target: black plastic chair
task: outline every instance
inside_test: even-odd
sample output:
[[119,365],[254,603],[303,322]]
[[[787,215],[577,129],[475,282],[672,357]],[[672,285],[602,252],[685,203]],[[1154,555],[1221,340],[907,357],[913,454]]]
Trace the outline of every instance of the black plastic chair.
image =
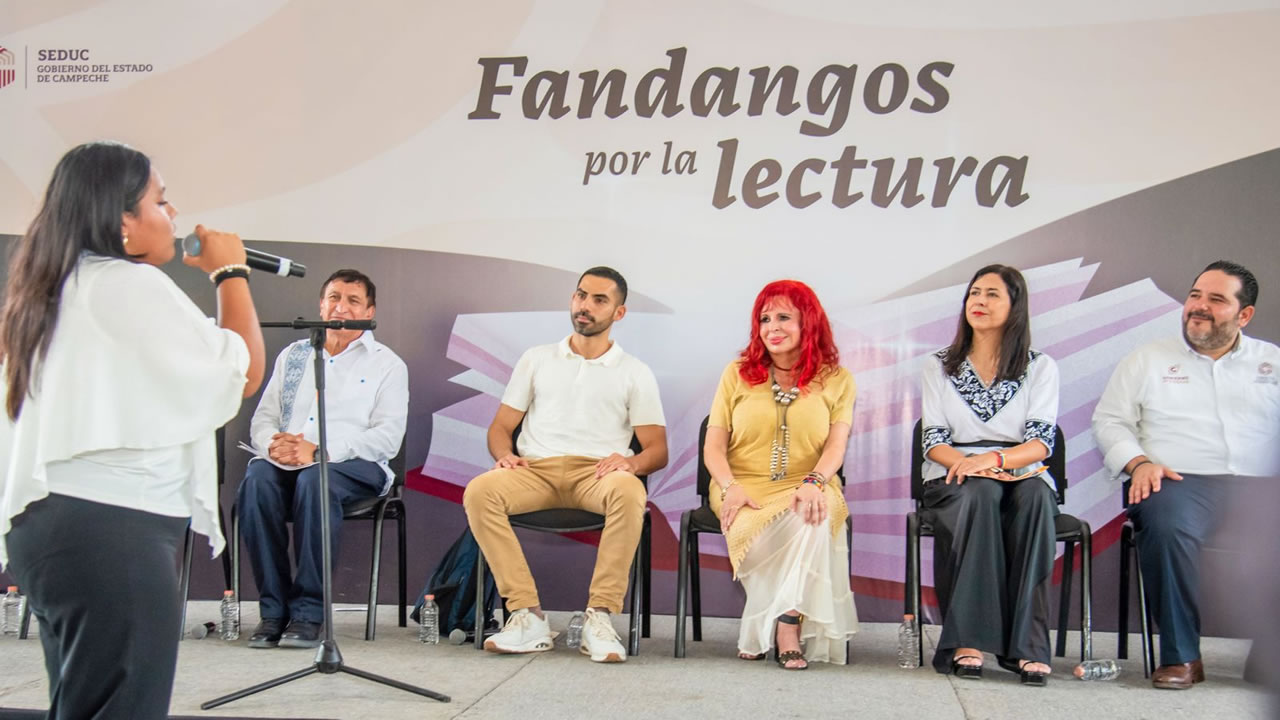
[[[1128,659],[1128,632],[1130,576],[1130,565],[1131,559],[1136,571],[1144,676],[1149,678],[1155,665],[1153,625],[1147,600],[1145,584],[1134,535],[1135,528],[1132,522],[1126,520],[1121,529],[1120,540],[1120,563],[1117,653],[1119,659]],[[1122,496],[1123,507],[1128,508],[1128,495],[1130,480],[1123,483]]]
[[[1091,529],[1087,522],[1070,515],[1059,513],[1055,519],[1056,540],[1065,544],[1057,631],[1056,656],[1065,656],[1067,626],[1069,619],[1075,543],[1080,543],[1081,550],[1081,659],[1092,659],[1091,574]],[[921,622],[920,537],[933,536],[933,528],[919,518],[924,488],[922,438],[922,422],[918,420],[913,429],[911,444],[911,496],[917,508],[906,516],[906,586],[904,594],[904,612],[914,618],[916,634],[920,636]],[[1058,505],[1063,505],[1068,484],[1066,472],[1066,439],[1060,426],[1055,426],[1055,451],[1045,462],[1056,483],[1055,490]],[[924,666],[923,643],[920,643],[919,662]]]
[[[681,518],[677,585],[675,642],[674,657],[684,659],[686,652],[687,595],[692,594],[693,638],[696,643],[702,641],[700,575],[700,563],[698,535],[703,533],[722,534],[719,520],[711,509],[709,503],[711,476],[704,463],[703,450],[710,417],[702,421],[699,432],[696,489],[701,502],[698,508],[685,511]],[[852,568],[852,515],[846,523],[847,541],[850,558],[850,572]],[[843,479],[843,466],[837,473]]]
[[[185,538],[180,578],[180,597],[184,598],[180,618],[180,640],[185,639],[186,634],[185,627],[187,604],[190,599],[190,579],[195,543],[195,533],[188,528]],[[225,479],[225,466],[226,462],[225,445],[225,425],[215,430],[216,463],[217,485],[220,495]],[[225,587],[232,586],[232,565],[230,553],[224,551],[221,555],[225,583]],[[223,511],[219,503],[218,514],[219,527],[225,538],[228,532]]]
[[[628,655],[638,656],[640,638],[650,636],[651,518],[649,509],[646,504],[643,518],[642,531],[631,570],[630,587],[631,608],[628,638]],[[553,508],[508,516],[511,527],[558,534],[603,530],[606,518],[600,514],[576,508]],[[484,603],[477,601],[475,611],[474,648],[483,650],[486,623]],[[487,567],[483,551],[477,553],[476,578],[476,599],[483,598]],[[642,449],[637,438],[632,435],[631,450],[638,454]],[[512,435],[512,447],[515,448],[522,426],[518,424]],[[647,488],[647,474],[638,478]]]
[[[378,590],[384,521],[390,519],[396,521],[398,536],[398,572],[399,606],[398,622],[400,627],[407,627],[407,596],[406,519],[403,491],[405,479],[405,445],[403,439],[398,454],[388,463],[394,475],[392,485],[388,493],[380,497],[363,499],[344,506],[343,521],[362,520],[373,520],[373,537],[369,593],[366,615],[365,641],[375,640]],[[231,514],[232,520],[231,538],[232,574],[232,587],[236,598],[240,599],[240,542],[238,508],[233,506]]]

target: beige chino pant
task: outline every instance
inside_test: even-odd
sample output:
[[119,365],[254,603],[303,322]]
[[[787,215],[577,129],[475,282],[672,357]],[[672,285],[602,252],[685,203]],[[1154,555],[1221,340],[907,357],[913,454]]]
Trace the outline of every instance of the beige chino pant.
[[597,459],[573,456],[530,460],[528,468],[495,469],[474,478],[465,489],[463,503],[470,526],[495,576],[497,587],[511,611],[540,605],[535,583],[520,545],[508,519],[510,515],[555,508],[577,508],[604,515],[605,519],[589,593],[588,607],[603,607],[614,613],[621,612],[631,566],[642,531],[646,494],[644,486],[636,476],[627,472],[617,471],[595,478]]

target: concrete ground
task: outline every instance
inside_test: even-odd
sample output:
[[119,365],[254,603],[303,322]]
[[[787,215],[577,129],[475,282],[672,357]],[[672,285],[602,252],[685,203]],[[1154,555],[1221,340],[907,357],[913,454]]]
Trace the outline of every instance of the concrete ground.
[[[174,715],[333,718],[600,718],[738,717],[805,718],[848,716],[871,718],[980,718],[1089,719],[1275,718],[1274,698],[1240,680],[1249,642],[1207,638],[1203,646],[1208,681],[1188,691],[1156,691],[1143,677],[1136,636],[1119,680],[1087,684],[1068,677],[1078,657],[1055,658],[1050,685],[1041,689],[1020,686],[1016,675],[998,669],[989,657],[987,675],[980,683],[938,675],[930,669],[902,670],[896,666],[896,625],[866,623],[853,641],[850,667],[815,665],[807,672],[783,672],[771,662],[747,662],[734,659],[737,620],[709,619],[704,622],[704,642],[690,642],[687,659],[673,659],[673,617],[654,616],[652,638],[642,641],[641,654],[622,665],[598,665],[566,648],[534,655],[499,656],[453,645],[425,646],[417,642],[415,629],[396,627],[394,607],[380,607],[378,638],[373,644],[363,641],[364,612],[337,612],[335,624],[340,648],[349,666],[449,694],[453,702],[441,703],[343,674],[313,675],[206,712],[198,709],[201,702],[310,666],[314,650],[249,650],[244,643],[256,620],[254,604],[246,602],[243,638],[231,644],[214,637],[182,641],[171,710]],[[39,640],[0,637],[0,708],[47,707],[47,687]],[[189,606],[188,627],[218,617],[217,603],[196,601]],[[1115,635],[1095,632],[1095,656],[1114,656]],[[568,614],[552,613],[553,628],[562,629]],[[926,658],[937,630],[926,627]],[[614,619],[625,639],[625,617]],[[1068,647],[1079,647],[1073,632]]]

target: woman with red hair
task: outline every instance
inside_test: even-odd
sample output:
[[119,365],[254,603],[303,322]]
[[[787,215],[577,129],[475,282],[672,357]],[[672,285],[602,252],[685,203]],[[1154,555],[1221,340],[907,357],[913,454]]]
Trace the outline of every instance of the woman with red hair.
[[[837,472],[843,464],[851,424],[855,387],[851,373],[841,367],[829,321],[813,290],[799,281],[783,280],[767,284],[755,300],[748,346],[723,372],[711,409],[704,449],[705,464],[712,477],[710,505],[721,521],[736,578],[742,582],[747,596],[739,634],[739,658],[761,660],[772,647],[778,664],[789,671],[806,669],[810,660],[845,664],[847,639],[857,630],[857,619],[848,580],[848,549],[843,528],[848,513]],[[803,641],[809,657],[800,650]]]

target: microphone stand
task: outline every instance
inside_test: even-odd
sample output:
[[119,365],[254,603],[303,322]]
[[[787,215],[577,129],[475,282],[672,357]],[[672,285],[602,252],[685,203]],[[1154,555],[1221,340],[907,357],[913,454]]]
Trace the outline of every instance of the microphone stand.
[[449,696],[354,668],[345,664],[333,633],[332,585],[329,509],[329,486],[326,427],[324,343],[327,329],[348,329],[371,330],[377,325],[375,320],[351,321],[308,321],[300,318],[293,321],[259,323],[262,328],[282,327],[309,330],[314,356],[314,371],[319,423],[319,442],[317,449],[321,490],[321,516],[323,579],[324,630],[323,639],[311,666],[303,669],[203,703],[200,709],[207,710],[292,681],[316,673],[328,675],[341,672],[443,702],[450,702]]

